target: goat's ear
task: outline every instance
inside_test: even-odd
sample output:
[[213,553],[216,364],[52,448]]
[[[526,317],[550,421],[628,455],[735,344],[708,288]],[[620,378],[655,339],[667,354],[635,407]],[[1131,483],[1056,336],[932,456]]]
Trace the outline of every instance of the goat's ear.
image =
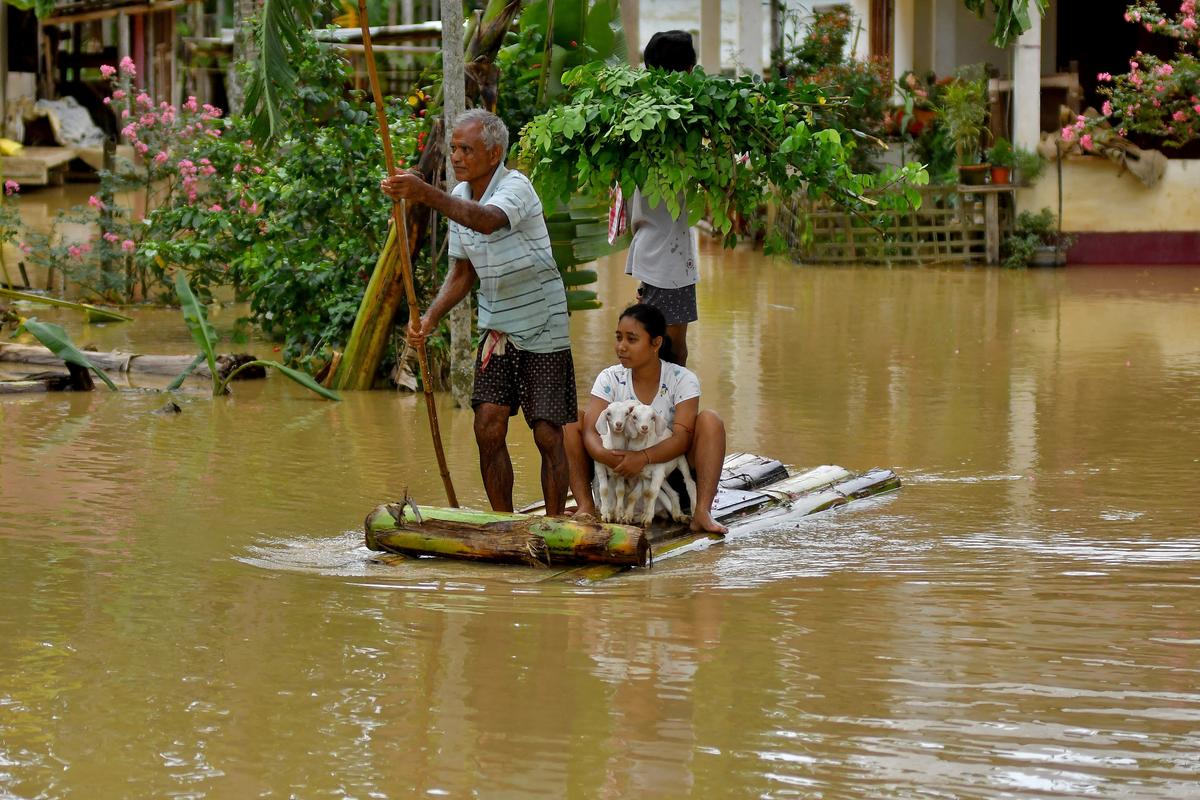
[[668,426],[666,418],[662,415],[656,413],[654,418],[655,420],[655,429],[657,436],[662,437],[668,430]]
[[598,433],[603,436],[609,431],[609,421],[610,411],[608,407],[598,415],[595,423],[595,427]]

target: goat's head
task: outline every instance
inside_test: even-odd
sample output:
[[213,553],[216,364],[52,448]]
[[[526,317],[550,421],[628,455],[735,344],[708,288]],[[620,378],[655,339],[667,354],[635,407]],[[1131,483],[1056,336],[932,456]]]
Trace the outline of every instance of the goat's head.
[[638,403],[629,414],[629,424],[631,429],[629,435],[641,438],[648,437],[653,430],[656,437],[660,437],[665,430],[665,421],[651,406]]
[[607,406],[598,417],[596,423],[596,429],[602,435],[610,431],[619,435],[624,433],[629,414],[636,404],[631,401],[614,401]]

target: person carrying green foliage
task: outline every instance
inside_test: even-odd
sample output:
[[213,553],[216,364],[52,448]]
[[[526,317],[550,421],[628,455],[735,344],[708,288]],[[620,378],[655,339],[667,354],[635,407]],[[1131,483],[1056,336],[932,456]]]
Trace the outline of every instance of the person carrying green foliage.
[[470,109],[457,117],[451,139],[451,161],[459,183],[449,194],[426,182],[417,170],[401,172],[381,180],[380,189],[394,200],[411,200],[425,204],[449,218],[448,251],[453,264],[436,298],[420,320],[409,320],[408,339],[415,346],[435,329],[442,318],[478,284],[478,322],[482,337],[476,360],[472,407],[484,489],[494,511],[513,511],[513,470],[506,443],[509,417],[522,407],[542,459],[541,477],[547,515],[562,514],[568,485],[568,466],[563,444],[563,425],[577,418],[577,398],[568,330],[565,286],[553,258],[541,202],[526,176],[502,165],[509,133],[500,117],[481,109]]
[[[683,193],[679,195],[680,215],[672,216],[664,200],[653,207],[638,189],[634,194],[627,209],[632,239],[627,255],[625,272],[640,281],[638,295],[641,301],[660,310],[667,322],[667,332],[673,342],[678,365],[686,366],[688,351],[686,336],[688,324],[697,320],[696,284],[699,278],[697,249],[694,233],[688,224],[687,202]],[[655,32],[644,50],[643,60],[647,68],[678,72],[691,72],[697,61],[691,34],[680,30]]]

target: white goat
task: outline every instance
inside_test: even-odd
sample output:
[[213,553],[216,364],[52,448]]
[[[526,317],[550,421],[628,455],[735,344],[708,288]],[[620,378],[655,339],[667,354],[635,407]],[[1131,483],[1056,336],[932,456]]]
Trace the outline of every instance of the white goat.
[[[682,511],[679,494],[665,482],[666,476],[677,467],[682,473],[692,509],[696,504],[696,486],[685,456],[681,454],[672,460],[661,463],[649,464],[643,469],[639,481],[629,493],[629,502],[624,516],[633,520],[639,500],[643,503],[641,523],[644,528],[652,523],[661,493],[672,519],[682,522],[689,518]],[[638,403],[629,413],[629,422],[626,428],[626,450],[642,450],[648,448],[672,435],[665,418],[648,405]]]
[[[624,513],[627,485],[625,479],[611,472],[607,466],[600,462],[595,462],[595,470],[598,487],[600,518],[605,521],[625,521]],[[609,404],[599,415],[595,424],[596,430],[600,434],[603,446],[609,450],[622,450],[626,449],[628,415],[637,404],[635,401],[616,401]]]

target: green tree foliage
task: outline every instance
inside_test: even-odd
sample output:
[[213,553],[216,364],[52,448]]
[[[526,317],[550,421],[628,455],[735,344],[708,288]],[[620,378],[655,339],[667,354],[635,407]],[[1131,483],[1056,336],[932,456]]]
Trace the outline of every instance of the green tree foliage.
[[[739,215],[753,226],[761,225],[760,205],[773,194],[823,199],[862,214],[870,214],[874,204],[919,204],[919,194],[910,187],[927,179],[917,164],[882,179],[885,184],[903,185],[907,191],[884,193],[879,200],[867,200],[866,194],[881,184],[875,176],[854,172],[849,163],[854,138],[817,122],[829,102],[818,86],[805,83],[764,82],[747,77],[732,79],[708,76],[698,69],[691,73],[668,73],[594,64],[568,71],[563,82],[574,92],[571,98],[527,124],[520,143],[520,157],[544,200],[565,199],[575,193],[603,198],[615,183],[630,197],[637,186],[652,204],[664,201],[673,215],[679,213],[679,194],[686,195],[690,225],[707,213],[729,246],[738,240],[734,222]],[[779,232],[768,233],[766,250],[780,252],[785,246]]]
[[1032,25],[1031,11],[1040,15],[1044,15],[1048,7],[1049,0],[964,0],[965,6],[982,19],[990,10],[995,16],[993,31],[991,41],[996,47],[1005,48],[1011,46]]

